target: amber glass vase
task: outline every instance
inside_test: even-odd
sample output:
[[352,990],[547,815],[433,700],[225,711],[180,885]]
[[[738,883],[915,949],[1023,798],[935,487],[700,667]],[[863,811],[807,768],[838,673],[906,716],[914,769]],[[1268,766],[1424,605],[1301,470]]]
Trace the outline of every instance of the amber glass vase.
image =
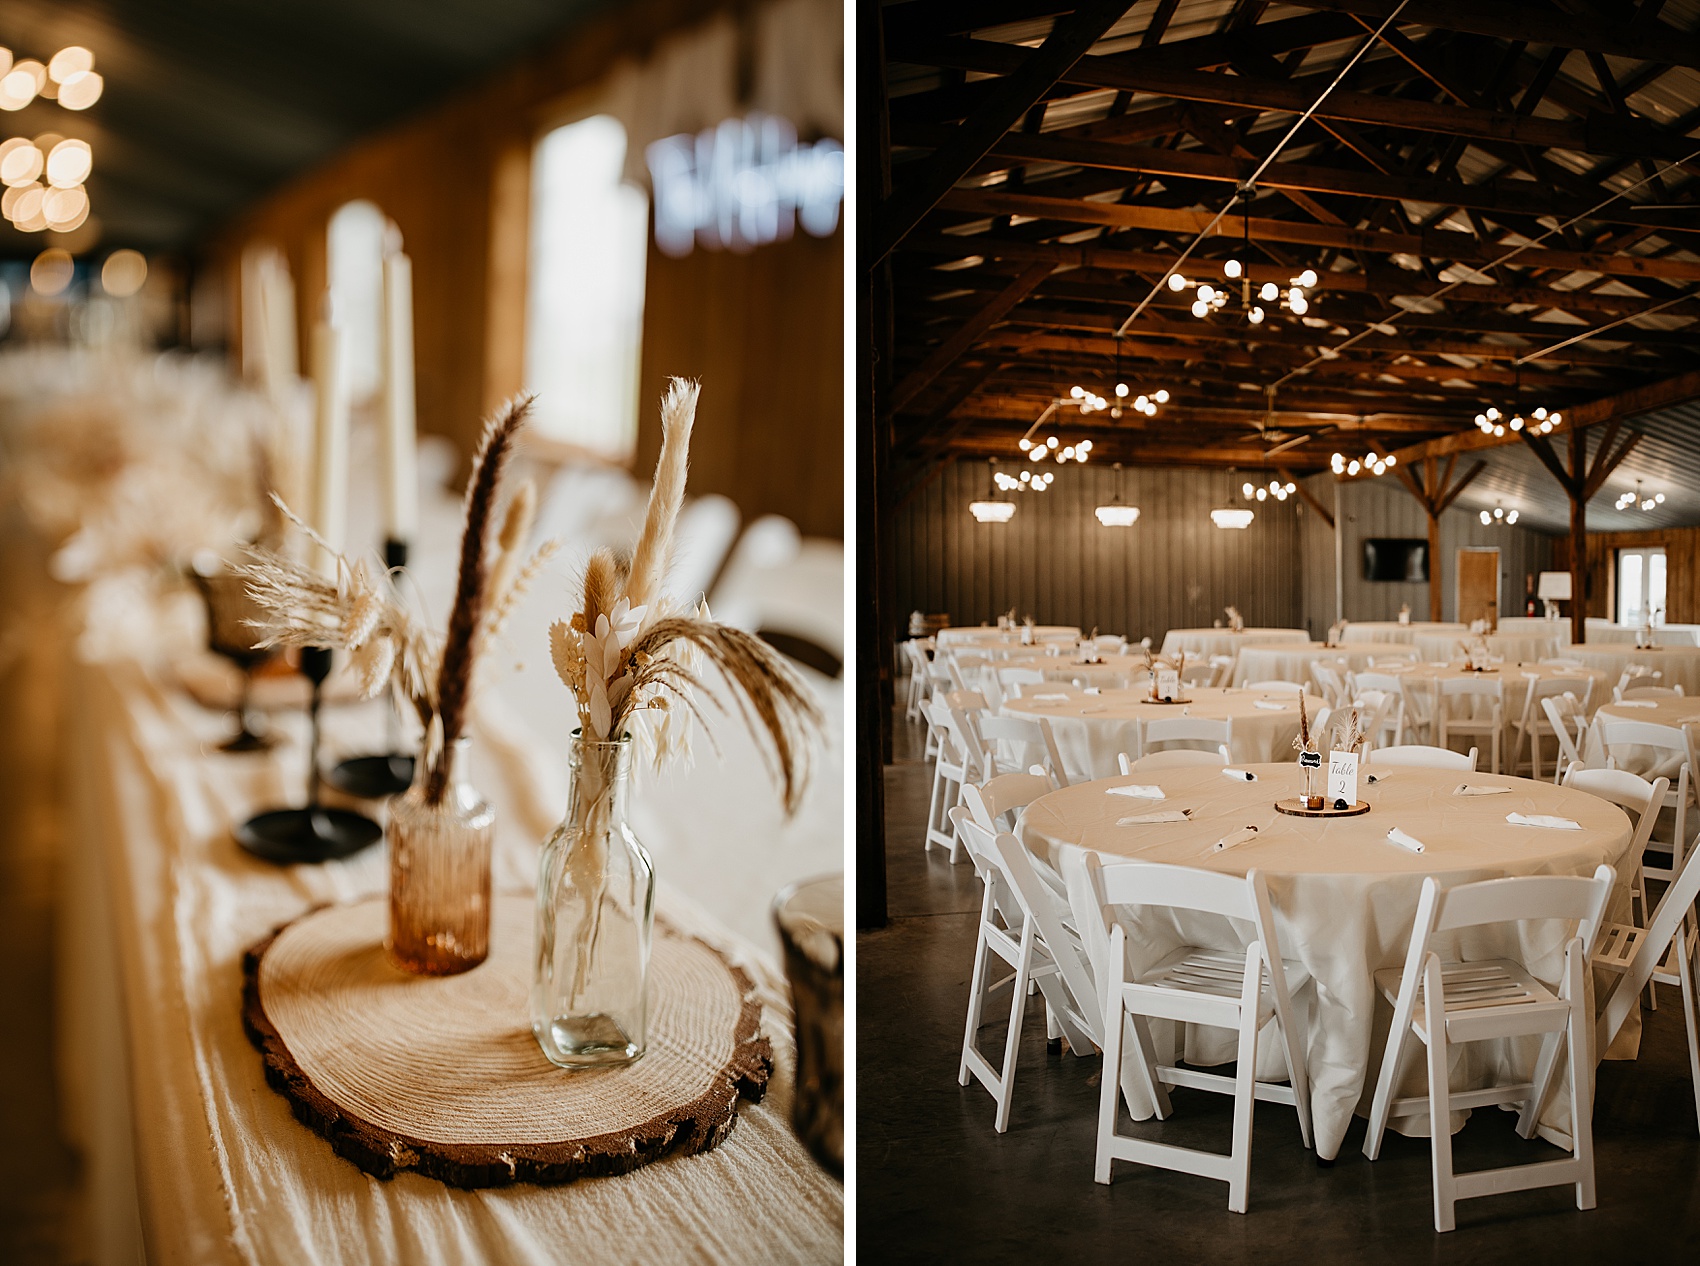
[[538,892],[537,956],[531,1007],[533,1031],[546,1057],[561,1067],[574,1068],[630,1063],[643,1055],[647,1045],[648,985],[655,885],[652,862],[626,821],[633,744],[629,737],[613,742],[587,742],[575,735],[570,751],[571,790],[567,817],[542,848]]
[[392,961],[405,970],[424,975],[452,975],[478,966],[488,955],[491,908],[491,863],[495,813],[468,781],[469,739],[462,738],[452,746],[447,791],[438,805],[425,801],[426,762],[420,760],[412,788],[391,803],[387,835],[390,849],[390,925],[387,948]]

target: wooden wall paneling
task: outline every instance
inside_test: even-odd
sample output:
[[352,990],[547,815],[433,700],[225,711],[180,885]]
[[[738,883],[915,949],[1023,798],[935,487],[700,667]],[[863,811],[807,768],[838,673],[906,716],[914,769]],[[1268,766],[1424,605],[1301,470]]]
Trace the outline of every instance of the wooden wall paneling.
[[[1587,538],[1588,616],[1615,619],[1614,592],[1616,552],[1621,549],[1663,546],[1667,557],[1667,623],[1700,623],[1700,528],[1672,528],[1642,532],[1590,533]],[[1563,537],[1556,542],[1551,565],[1556,568],[1569,567],[1569,540]]]

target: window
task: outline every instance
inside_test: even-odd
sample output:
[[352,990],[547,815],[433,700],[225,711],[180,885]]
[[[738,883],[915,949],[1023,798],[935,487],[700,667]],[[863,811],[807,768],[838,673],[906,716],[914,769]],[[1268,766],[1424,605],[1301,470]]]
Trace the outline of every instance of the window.
[[369,201],[353,201],[339,208],[329,222],[327,249],[327,271],[332,321],[342,328],[344,386],[352,405],[372,399],[381,389],[381,321],[384,256],[389,225],[382,211]]
[[648,195],[621,180],[627,143],[623,124],[604,114],[557,128],[541,139],[534,156],[532,217],[525,356],[526,386],[537,395],[533,424],[544,435],[615,461],[629,460],[635,445],[648,226]]
[[1665,624],[1666,590],[1666,559],[1663,547],[1619,550],[1617,581],[1617,622],[1624,626],[1640,627],[1648,623],[1656,626]]

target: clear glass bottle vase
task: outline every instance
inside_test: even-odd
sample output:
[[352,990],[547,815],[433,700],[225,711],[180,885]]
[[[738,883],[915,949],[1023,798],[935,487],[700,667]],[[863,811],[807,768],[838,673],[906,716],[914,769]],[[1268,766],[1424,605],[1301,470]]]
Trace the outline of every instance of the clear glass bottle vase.
[[531,1007],[533,1031],[547,1059],[568,1068],[630,1063],[643,1055],[647,1045],[648,977],[653,922],[654,874],[651,859],[630,828],[626,818],[633,746],[629,737],[609,742],[586,741],[575,732],[569,755],[571,788],[567,817],[542,848],[538,890],[537,955]]
[[387,831],[390,854],[390,926],[386,947],[392,961],[406,971],[427,975],[450,975],[476,968],[488,955],[491,911],[491,859],[496,813],[467,780],[470,739],[460,738],[448,754],[448,787],[439,804],[427,804],[425,786],[428,777],[426,761],[418,761],[414,783],[407,792],[391,801]]

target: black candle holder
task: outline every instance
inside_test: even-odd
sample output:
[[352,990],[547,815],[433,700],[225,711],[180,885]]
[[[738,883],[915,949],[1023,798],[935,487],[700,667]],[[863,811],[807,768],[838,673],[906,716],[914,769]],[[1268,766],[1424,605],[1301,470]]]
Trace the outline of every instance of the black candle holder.
[[[392,702],[388,717],[388,752],[378,754],[353,757],[338,763],[326,776],[326,781],[340,792],[362,799],[382,799],[403,793],[412,785],[415,771],[415,756],[400,751],[397,716]],[[408,559],[408,544],[404,541],[388,537],[384,552],[386,568],[392,571],[405,566]]]
[[349,856],[377,842],[383,831],[374,820],[351,810],[321,806],[319,798],[320,709],[323,683],[331,669],[332,653],[329,648],[303,647],[300,668],[311,684],[309,766],[306,807],[265,811],[238,826],[233,833],[240,847],[265,860],[280,864],[323,862]]

